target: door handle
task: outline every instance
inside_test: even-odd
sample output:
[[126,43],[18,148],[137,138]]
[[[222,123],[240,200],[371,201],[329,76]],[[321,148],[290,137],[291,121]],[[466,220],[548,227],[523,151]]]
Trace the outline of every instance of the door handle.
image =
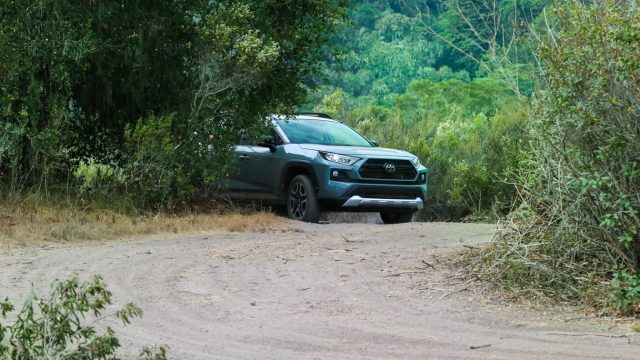
[[250,157],[248,155],[242,154],[243,155],[239,155],[239,159],[242,161],[246,161],[250,160]]

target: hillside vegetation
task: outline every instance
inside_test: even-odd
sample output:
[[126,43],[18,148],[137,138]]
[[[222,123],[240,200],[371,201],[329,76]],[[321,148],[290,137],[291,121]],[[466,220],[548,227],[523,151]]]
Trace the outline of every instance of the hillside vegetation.
[[530,32],[542,16],[542,11],[551,1],[487,1],[453,0],[429,2],[425,1],[351,1],[350,20],[333,38],[341,52],[336,60],[326,61],[323,86],[312,97],[310,107],[336,115],[368,137],[386,146],[405,149],[418,155],[430,171],[430,190],[426,208],[421,215],[422,219],[457,220],[467,217],[491,219],[507,213],[515,201],[515,186],[505,184],[505,179],[517,166],[522,146],[526,144],[528,103],[533,87],[534,71]]

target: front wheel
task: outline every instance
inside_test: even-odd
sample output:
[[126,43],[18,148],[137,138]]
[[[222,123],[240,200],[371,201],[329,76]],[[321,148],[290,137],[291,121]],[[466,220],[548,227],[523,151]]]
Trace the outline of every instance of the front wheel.
[[315,192],[313,185],[308,176],[304,175],[298,175],[291,180],[287,195],[287,213],[289,218],[296,220],[314,223],[317,223],[320,219],[321,211]]
[[412,222],[415,211],[410,211],[406,212],[381,212],[380,214],[382,221],[386,224],[396,224]]

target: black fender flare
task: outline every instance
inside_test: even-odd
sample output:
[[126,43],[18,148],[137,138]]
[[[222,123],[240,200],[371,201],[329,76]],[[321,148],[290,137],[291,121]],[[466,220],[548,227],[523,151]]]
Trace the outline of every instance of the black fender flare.
[[288,174],[294,169],[303,169],[310,177],[312,183],[317,190],[318,186],[318,178],[316,173],[313,167],[310,162],[297,160],[289,162],[283,167],[282,172],[280,178],[280,185],[278,191],[279,194],[283,196],[286,194],[287,188],[291,179],[289,179]]

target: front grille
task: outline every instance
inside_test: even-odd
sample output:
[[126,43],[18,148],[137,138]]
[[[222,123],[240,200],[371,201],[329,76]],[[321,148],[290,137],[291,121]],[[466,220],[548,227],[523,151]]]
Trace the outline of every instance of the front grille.
[[[414,180],[417,174],[417,172],[412,163],[408,160],[399,160],[377,159],[368,159],[359,170],[359,173],[362,178],[377,179]],[[389,171],[384,168],[389,166],[387,165],[393,165],[395,171]]]

